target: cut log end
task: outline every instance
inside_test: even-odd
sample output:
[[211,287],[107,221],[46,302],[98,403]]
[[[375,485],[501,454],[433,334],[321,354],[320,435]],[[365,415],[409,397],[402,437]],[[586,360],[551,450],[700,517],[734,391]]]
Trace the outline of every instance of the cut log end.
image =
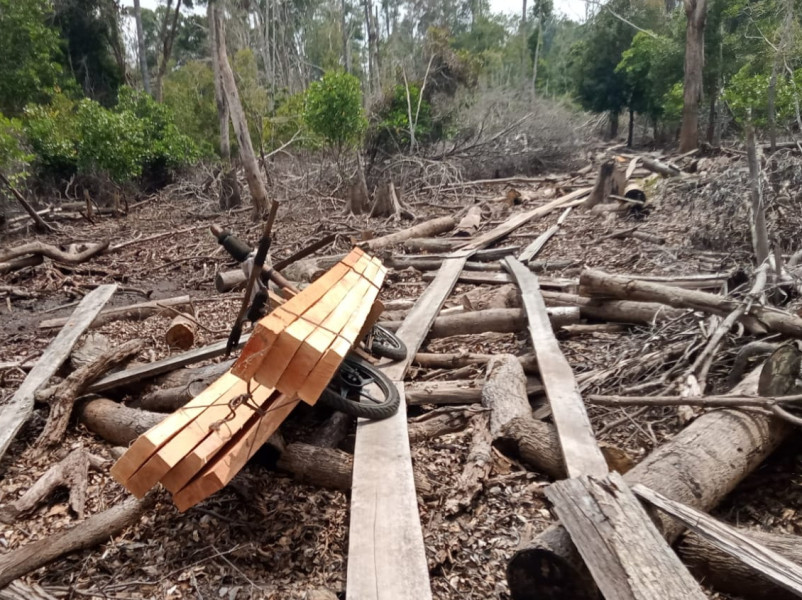
[[587,584],[586,577],[569,563],[550,550],[538,548],[527,548],[516,553],[508,565],[507,578],[512,598],[518,600],[598,600],[599,596],[587,590],[595,590],[595,586]]

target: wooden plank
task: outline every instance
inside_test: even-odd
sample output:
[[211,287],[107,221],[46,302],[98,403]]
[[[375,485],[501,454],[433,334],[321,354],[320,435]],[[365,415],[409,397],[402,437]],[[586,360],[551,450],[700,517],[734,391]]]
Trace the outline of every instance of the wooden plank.
[[[220,452],[248,423],[254,416],[255,410],[249,406],[244,404],[236,410],[236,414],[231,420],[221,423],[219,427],[212,428],[201,442],[159,480],[169,492],[176,493],[188,484],[194,476]],[[257,385],[253,395],[259,407],[264,408],[268,404],[276,400],[264,391],[269,389]],[[274,390],[273,395],[279,395]]]
[[[248,391],[248,383],[236,378],[236,382],[232,387],[212,400],[206,408],[185,424],[144,463],[125,484],[126,488],[137,497],[142,497],[162,478],[210,434],[215,424],[226,418],[231,412],[230,402]],[[257,406],[261,407],[272,393],[274,389],[256,386],[252,391],[252,402]],[[254,412],[253,408],[243,403],[236,408],[235,415],[240,412],[250,415]]]
[[559,436],[567,471],[570,477],[585,475],[604,476],[608,471],[607,465],[599,448],[571,367],[563,355],[552,329],[536,275],[512,257],[506,257],[505,263],[519,286],[529,323],[529,330],[537,358],[541,378],[548,397]]
[[[182,367],[225,354],[227,341],[223,340],[204,347],[179,354],[157,361],[106,376],[88,387],[88,392],[96,393],[120,387],[176,370]],[[236,348],[242,348],[251,337],[250,333],[242,336]]]
[[35,392],[51,378],[71,353],[72,349],[79,338],[88,328],[117,289],[116,283],[100,286],[85,296],[56,337],[48,346],[12,397],[0,407],[0,458],[4,455],[13,440],[26,421],[33,410]]
[[111,475],[122,485],[127,486],[130,479],[151,456],[187,424],[216,400],[241,381],[235,376],[229,372],[224,374],[183,407],[168,416],[162,421],[139,437],[111,468]]
[[704,600],[707,596],[667,543],[619,474],[612,473],[600,479],[584,477],[559,481],[547,487],[545,491],[562,524],[566,528],[605,598],[620,600]]
[[[464,271],[459,277],[458,282],[477,285],[485,284],[492,285],[503,285],[515,282],[513,278],[506,273],[500,272],[487,272],[483,271],[475,272]],[[568,278],[545,278],[541,280],[541,287],[561,291],[578,287],[579,283],[578,279]],[[436,273],[430,272],[424,272],[421,278],[425,281],[431,281],[436,277]]]
[[351,600],[428,600],[432,598],[414,483],[408,437],[403,382],[397,384],[401,396],[401,409],[392,417],[382,421],[359,421],[357,429],[350,516],[346,599]]
[[264,417],[257,415],[249,427],[243,429],[242,434],[237,437],[185,487],[173,495],[173,501],[182,513],[225,486],[277,429],[299,402],[297,398],[281,395],[277,396],[266,408],[267,412]]
[[590,193],[593,187],[585,187],[577,190],[527,212],[517,214],[495,228],[475,238],[469,243],[461,248],[466,249],[481,249],[506,236],[519,227],[536,218],[544,216],[556,209],[581,204],[581,198]]
[[518,260],[523,263],[527,263],[537,256],[537,255],[560,228],[572,210],[570,206],[560,216],[556,224],[539,236],[529,245],[524,249],[518,257]]
[[673,500],[641,484],[637,484],[632,488],[635,494],[682,522],[686,527],[700,536],[717,548],[737,559],[771,581],[798,596],[802,596],[802,566],[789,560],[783,556],[758,543],[729,525],[717,520],[698,510]]

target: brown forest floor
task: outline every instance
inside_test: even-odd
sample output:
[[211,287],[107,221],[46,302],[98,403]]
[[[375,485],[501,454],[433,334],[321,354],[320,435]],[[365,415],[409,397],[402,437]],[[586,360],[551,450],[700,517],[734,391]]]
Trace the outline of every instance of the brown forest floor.
[[[70,555],[28,576],[59,598],[303,598],[311,588],[325,587],[344,598],[348,517],[348,495],[311,487],[252,463],[224,490],[182,515],[178,513],[165,493],[143,520],[103,546]],[[209,223],[222,224],[248,240],[256,240],[260,226],[252,222],[249,211],[223,215],[213,212],[213,201],[198,196],[189,185],[175,185],[125,218],[77,224],[57,235],[36,237],[50,243],[111,238],[114,243],[162,232],[196,229],[99,257],[73,269],[49,263],[2,277],[2,284],[24,289],[36,297],[0,306],[0,362],[34,361],[52,337],[37,330],[39,320],[70,314],[69,305],[98,283],[116,281],[121,286],[110,304],[120,305],[143,301],[142,290],[155,299],[191,293],[200,322],[211,331],[199,331],[198,347],[225,336],[238,307],[240,294],[218,295],[213,284],[215,272],[235,266],[208,232]],[[441,509],[461,470],[471,438],[470,429],[413,445],[413,461],[436,485],[439,497],[419,503],[435,599],[508,598],[504,567],[521,539],[546,528],[554,520],[542,490],[549,480],[498,453],[483,492],[471,511],[450,520]],[[612,220],[575,210],[538,258],[577,260],[577,265],[553,276],[575,277],[583,264],[613,272],[663,275],[700,273],[749,265],[748,235],[726,244],[730,221],[711,199],[727,184],[740,203],[747,187],[737,188],[726,159],[699,177],[662,185],[653,210],[640,221]],[[783,447],[720,505],[713,514],[729,522],[779,532],[802,534],[802,450],[797,439]],[[623,331],[559,336],[563,350],[576,373],[604,368],[672,342],[699,343],[699,324],[691,317],[660,328],[631,327]],[[378,234],[399,226],[379,220],[345,218],[338,203],[327,199],[284,202],[276,225],[273,260],[283,258],[326,232],[343,233],[329,253],[345,251],[364,230]],[[684,427],[676,407],[615,409],[589,408],[599,441],[611,442],[640,459]],[[59,452],[34,462],[20,458],[46,422],[46,408],[39,407],[1,464],[0,505],[17,498],[53,463],[81,444],[100,456],[109,457],[109,445],[74,424]],[[0,525],[0,553],[75,524],[64,494],[56,493],[49,504],[15,525]],[[429,342],[422,350],[528,353],[532,349],[525,330],[519,333],[460,336]],[[150,362],[170,354],[162,338],[170,317],[153,317],[143,322],[119,321],[98,329],[117,343],[140,337],[148,341],[138,360]],[[498,184],[418,200],[412,207],[419,218],[451,214],[478,198],[487,200],[504,192]],[[91,473],[86,512],[91,514],[119,502],[127,493],[106,473]],[[633,385],[656,379],[676,365],[667,363],[651,373],[629,373],[626,368],[594,385],[593,392],[618,393]],[[285,428],[287,441],[309,441],[324,414],[308,409],[296,411]],[[571,175],[559,173],[552,181],[519,186],[527,209],[572,188],[554,189]],[[389,277],[383,298],[415,298],[425,286],[417,272]],[[522,228],[500,244],[526,244],[556,221],[558,212]],[[739,341],[733,337],[711,373],[715,390],[720,389]],[[640,231],[667,240],[663,245],[604,236],[637,223]],[[24,379],[21,369],[0,370],[0,394],[7,399]],[[412,367],[407,379],[445,378],[449,375]],[[796,223],[802,222],[802,201],[791,198]],[[506,218],[501,212],[483,222],[484,230]],[[446,307],[472,286],[459,284]]]

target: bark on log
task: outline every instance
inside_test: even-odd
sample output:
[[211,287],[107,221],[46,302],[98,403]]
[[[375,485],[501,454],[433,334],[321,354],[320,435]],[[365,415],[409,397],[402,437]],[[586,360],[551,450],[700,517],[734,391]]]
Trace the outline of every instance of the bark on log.
[[610,194],[616,194],[623,193],[625,185],[624,177],[617,166],[615,160],[611,159],[601,164],[599,169],[599,173],[593,189],[588,197],[582,205],[587,208],[592,208],[604,202]]
[[422,421],[409,422],[408,429],[409,440],[411,444],[464,430],[475,413],[468,411],[461,411],[457,412],[449,412],[437,414]]
[[98,332],[91,332],[84,335],[82,343],[78,344],[73,350],[70,356],[70,362],[73,369],[78,369],[87,365],[95,361],[102,356],[109,353],[112,349],[112,344],[108,337]]
[[656,159],[652,159],[647,157],[641,157],[641,164],[648,170],[652,172],[657,173],[666,177],[672,177],[677,176],[681,173],[679,169]]
[[[419,383],[411,383],[406,385],[406,398],[408,405],[443,404],[469,404],[481,402],[482,394],[482,382],[472,380],[454,380],[452,381],[438,381]],[[535,378],[529,377],[527,381],[527,394],[531,396],[542,393],[543,389],[539,381]]]
[[[732,409],[725,409],[704,414],[667,443],[659,447],[624,477],[629,484],[640,483],[672,499],[705,511],[713,507],[774,450],[791,431],[791,426],[775,417]],[[574,598],[578,600],[598,598],[598,593],[567,532],[559,524],[555,524],[530,541],[523,544],[513,557],[507,568],[507,578],[513,600]],[[667,541],[674,542],[683,527],[664,515],[655,514],[658,525]],[[741,395],[756,394],[759,368],[731,392]]]
[[71,415],[74,402],[88,387],[91,383],[104,374],[111,368],[136,355],[143,348],[144,340],[132,340],[123,344],[112,352],[99,358],[69,375],[64,381],[56,387],[55,392],[50,402],[50,411],[46,424],[35,445],[35,450],[38,454],[46,448],[52,447],[61,443]]
[[[293,443],[286,446],[276,464],[279,469],[292,474],[296,480],[316,486],[344,491],[350,490],[352,484],[353,456],[345,452],[330,448],[324,448],[301,443]],[[416,492],[424,498],[430,498],[434,496],[434,487],[431,481],[416,469],[414,473]]]
[[[700,291],[683,289],[657,283],[641,281],[626,277],[588,269],[580,275],[580,293],[597,297],[610,297],[651,302],[657,302],[678,308],[688,308],[722,316],[726,316],[737,308],[740,304],[738,300]],[[747,315],[758,319],[762,325],[772,331],[796,337],[802,337],[802,318],[790,314],[771,307],[766,307],[753,303]]]
[[0,274],[16,271],[26,267],[37,266],[43,263],[44,259],[42,255],[33,255],[2,262],[0,262]]
[[192,399],[203,391],[208,385],[208,383],[199,381],[193,381],[183,386],[155,390],[142,397],[136,404],[137,408],[145,410],[166,413],[174,412],[183,406]]
[[498,437],[506,424],[513,419],[522,416],[530,416],[532,411],[527,394],[527,381],[519,361],[515,356],[508,354],[502,354],[494,357],[487,363],[486,378],[482,393],[482,406],[490,411],[489,431],[494,440]]
[[[437,318],[428,336],[429,339],[448,337],[458,335],[477,334],[486,332],[509,333],[516,333],[525,330],[527,322],[525,311],[521,309],[488,309],[481,311],[477,311]],[[548,310],[552,327],[556,329],[564,325],[578,323],[580,311],[573,307],[555,307]],[[379,323],[385,327],[394,331],[400,327],[403,321]]]
[[465,239],[439,238],[434,238],[424,237],[420,238],[412,237],[404,241],[404,247],[408,250],[415,252],[426,252],[430,253],[441,252],[447,252],[452,251],[457,247],[465,243]]
[[672,308],[660,303],[650,302],[637,302],[625,300],[607,300],[592,298],[571,294],[542,290],[541,292],[546,303],[550,306],[579,306],[581,318],[603,321],[609,321],[638,324],[651,324],[679,318],[686,312],[681,309]]
[[234,270],[218,272],[215,278],[215,288],[218,293],[225,293],[232,290],[244,290],[247,281],[247,277],[241,269],[234,269]]
[[456,221],[451,215],[430,220],[398,232],[364,242],[360,245],[367,250],[373,251],[400,243],[411,238],[418,237],[428,237],[449,231],[456,226]]
[[485,288],[479,287],[466,293],[459,297],[459,301],[467,311],[478,311],[487,309],[510,308],[519,308],[522,306],[519,289],[514,284],[509,284],[494,288]]
[[[120,320],[144,320],[151,316],[168,311],[163,307],[169,307],[176,310],[181,310],[190,306],[191,301],[190,296],[186,295],[165,299],[157,300],[104,310],[93,321],[91,327],[96,328],[113,321]],[[70,317],[61,317],[42,321],[38,324],[40,329],[50,329],[63,327],[69,321]]]
[[455,489],[449,492],[444,508],[447,515],[453,516],[471,506],[475,498],[482,489],[483,483],[489,474],[492,466],[492,436],[489,429],[489,416],[485,411],[476,415],[472,421],[473,432],[470,447],[463,470],[456,482]]
[[149,498],[141,499],[129,498],[129,499],[103,512],[96,514],[66,530],[8,552],[0,557],[0,588],[4,587],[16,579],[47,564],[65,554],[92,547],[104,542],[138,520],[154,501]]
[[354,421],[353,417],[339,411],[334,411],[323,425],[315,432],[314,441],[314,445],[323,448],[337,448],[346,437]]
[[176,348],[182,350],[188,350],[194,345],[198,327],[197,321],[189,315],[183,314],[179,314],[173,318],[165,334],[165,340],[169,348]]
[[[472,365],[486,364],[494,355],[487,354],[459,353],[444,354],[432,353],[417,353],[414,358],[413,363],[425,368],[444,369],[456,369]],[[528,375],[538,375],[538,369],[535,354],[528,354],[523,356],[517,357],[524,371]]]
[[[711,544],[696,534],[688,532],[684,535],[677,549],[682,560],[698,578],[719,591],[754,600],[794,600],[796,595],[756,575],[755,571]],[[738,528],[743,535],[796,563],[802,565],[802,538],[796,535],[772,533]]]
[[130,408],[124,405],[105,398],[97,398],[87,401],[78,407],[76,411],[79,421],[92,432],[109,442],[116,445],[126,446],[148,430],[166,418],[165,414]]
[[107,240],[102,242],[88,245],[86,249],[80,252],[66,252],[55,246],[39,242],[32,242],[0,253],[0,262],[7,262],[20,257],[30,254],[44,256],[56,262],[68,265],[78,265],[103,252],[109,247],[109,241]]
[[230,369],[236,359],[230,359],[219,363],[215,363],[200,367],[185,368],[177,369],[158,378],[154,381],[164,389],[173,388],[184,387],[193,382],[200,382],[207,385]]
[[474,206],[470,207],[467,213],[459,222],[456,229],[452,235],[455,237],[470,237],[476,233],[481,224],[482,211],[481,206]]

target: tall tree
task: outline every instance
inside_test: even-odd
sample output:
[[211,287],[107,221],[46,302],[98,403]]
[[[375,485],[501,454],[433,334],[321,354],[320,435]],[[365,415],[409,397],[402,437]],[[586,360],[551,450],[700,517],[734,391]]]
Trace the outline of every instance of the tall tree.
[[182,0],[177,0],[172,16],[170,11],[172,0],[167,0],[167,9],[165,13],[161,31],[162,50],[157,73],[155,91],[155,97],[158,101],[162,101],[163,87],[163,79],[166,72],[168,63],[171,57],[173,44],[178,30],[178,22]]
[[137,39],[137,49],[139,60],[141,74],[143,82],[143,87],[146,93],[152,94],[150,82],[150,78],[147,60],[142,20],[142,16],[140,0],[134,0],[134,15]]
[[699,138],[698,133],[698,120],[699,104],[702,95],[704,59],[704,37],[707,12],[707,0],[683,0],[687,19],[684,82],[684,96],[682,124],[680,134],[680,152],[687,152],[698,147]]
[[224,91],[238,143],[241,157],[246,177],[252,197],[255,216],[257,218],[266,213],[268,209],[268,201],[266,189],[259,170],[249,132],[248,126],[231,67],[228,59],[226,47],[225,26],[222,11],[219,7],[213,4],[211,9],[216,51],[215,59],[218,63]]

